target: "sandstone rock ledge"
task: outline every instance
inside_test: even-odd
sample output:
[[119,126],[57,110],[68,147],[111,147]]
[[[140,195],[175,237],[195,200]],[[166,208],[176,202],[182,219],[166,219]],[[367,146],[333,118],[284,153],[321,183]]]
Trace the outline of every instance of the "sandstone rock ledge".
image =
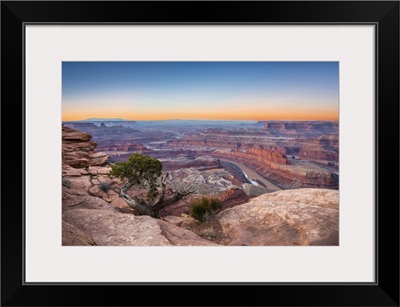
[[162,235],[161,230],[157,223],[157,220],[148,216],[138,216],[105,210],[89,209],[74,209],[63,212],[63,220],[68,223],[74,224],[74,226],[89,235],[97,245],[104,246],[130,246],[134,245],[143,246],[162,246],[171,245],[167,239]]
[[222,228],[225,238],[221,243],[225,245],[268,246],[320,245],[330,246],[339,244],[339,224],[338,191],[326,189],[298,189],[294,190],[286,190],[262,195],[252,199],[247,203],[223,211],[216,216]]
[[216,246],[217,244],[202,238],[190,231],[186,230],[168,222],[147,216],[137,216],[108,210],[90,209],[72,209],[63,212],[63,245],[87,245],[110,246],[169,246],[173,245],[180,246]]

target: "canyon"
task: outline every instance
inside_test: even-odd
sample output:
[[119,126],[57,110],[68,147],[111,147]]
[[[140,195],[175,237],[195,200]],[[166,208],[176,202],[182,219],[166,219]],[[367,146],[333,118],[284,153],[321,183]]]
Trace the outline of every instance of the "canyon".
[[[338,175],[339,160],[338,137],[338,122],[293,122],[197,121],[183,120],[146,122],[119,120],[92,121],[88,122],[62,122],[62,245],[153,245],[212,246],[237,245],[338,245],[339,214]],[[171,190],[190,185],[197,186],[195,193],[162,210],[160,219],[137,215],[120,196],[121,179],[109,177],[112,163],[126,160],[134,151],[159,159],[162,163],[164,172],[168,172],[168,186]],[[218,198],[222,206],[206,224],[200,224],[190,216],[191,204],[205,195]],[[133,189],[130,196],[138,195],[141,191]],[[111,188],[105,191],[101,188],[105,183]]]
[[[321,188],[338,189],[339,182],[339,127],[338,122],[307,121],[303,122],[269,121],[250,122],[240,121],[167,120],[169,121],[121,121],[63,122],[64,126],[90,133],[97,144],[97,150],[108,155],[110,162],[125,161],[135,151],[161,160],[165,170],[187,169],[191,167],[202,170],[223,167],[220,160],[224,160],[245,165],[274,186],[274,190],[300,188]],[[242,180],[242,183],[250,183],[249,180]]]

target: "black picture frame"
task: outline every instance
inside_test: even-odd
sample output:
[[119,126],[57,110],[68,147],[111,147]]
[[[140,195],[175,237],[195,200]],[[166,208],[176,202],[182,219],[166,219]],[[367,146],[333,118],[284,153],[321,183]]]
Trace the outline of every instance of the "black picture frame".
[[[105,1],[1,1],[1,183],[1,306],[209,306],[399,306],[399,1],[264,1],[245,2],[237,1],[205,2]],[[287,24],[372,24],[376,26],[376,182],[376,283],[337,283],[305,284],[268,283],[228,284],[206,283],[94,284],[25,284],[23,275],[24,269],[23,213],[24,199],[24,144],[25,140],[24,121],[24,25],[28,23],[94,23],[113,23],[236,24],[272,23]]]

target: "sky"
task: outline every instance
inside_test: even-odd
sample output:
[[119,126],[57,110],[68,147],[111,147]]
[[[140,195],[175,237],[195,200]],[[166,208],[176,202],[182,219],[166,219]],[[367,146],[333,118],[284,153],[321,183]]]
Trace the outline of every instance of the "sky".
[[62,121],[83,120],[89,118],[121,118],[131,120],[205,119],[214,120],[338,120],[339,112],[339,62],[334,62],[62,62]]

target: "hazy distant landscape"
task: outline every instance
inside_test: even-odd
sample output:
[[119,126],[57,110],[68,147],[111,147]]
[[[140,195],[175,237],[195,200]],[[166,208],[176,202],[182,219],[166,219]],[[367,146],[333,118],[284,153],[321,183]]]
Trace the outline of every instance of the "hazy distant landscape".
[[[187,116],[180,118],[181,111],[173,102],[165,109],[171,89],[165,89],[167,95],[161,99],[158,92],[159,105],[132,119],[116,116],[115,107],[111,103],[108,111],[104,111],[104,100],[100,97],[97,103],[105,116],[94,116],[83,119],[72,119],[72,110],[79,111],[80,103],[65,98],[65,116],[62,123],[63,139],[63,245],[338,245],[339,125],[337,118],[337,87],[327,81],[327,85],[321,83],[318,89],[305,85],[301,92],[310,91],[310,101],[315,100],[314,92],[321,96],[321,88],[327,88],[320,113],[316,103],[307,121],[301,111],[285,116],[293,119],[281,119],[266,115],[258,115],[256,110],[261,107],[276,109],[276,105],[260,102],[258,98],[247,104],[240,119],[240,107],[235,110],[216,107],[213,114],[220,110],[220,116],[203,114],[214,111],[200,106],[198,118],[193,118],[196,104],[187,104]],[[161,163],[162,171],[156,175],[154,198],[146,194],[152,185],[138,183],[137,173],[130,174],[130,169],[122,169],[135,153],[138,166],[149,156],[151,163]],[[310,75],[313,81],[322,74],[337,76],[337,66],[329,67],[329,73],[315,64],[310,66],[315,75]],[[281,107],[290,114],[294,101],[300,100],[297,96]],[[182,81],[179,74],[177,84],[187,91],[186,86],[191,87],[193,82]],[[192,66],[173,66],[176,71],[183,73]],[[125,66],[108,67],[114,74]],[[161,65],[160,76],[172,67]],[[72,81],[64,87],[82,88]],[[196,206],[207,211],[196,215]],[[159,89],[164,87],[157,74],[154,82],[160,82]],[[328,99],[333,113],[326,113]],[[293,66],[285,64],[282,71],[286,71]],[[278,66],[273,68],[273,73],[281,73]],[[251,73],[260,74],[257,68],[251,68]],[[232,73],[232,66],[222,68]],[[222,88],[229,81],[221,79]],[[299,67],[294,66],[293,74],[297,74]],[[150,115],[153,109],[160,115]],[[79,96],[73,91],[74,100]],[[160,107],[166,113],[158,113]],[[247,65],[240,69],[246,72]],[[86,86],[92,86],[93,80]]]

